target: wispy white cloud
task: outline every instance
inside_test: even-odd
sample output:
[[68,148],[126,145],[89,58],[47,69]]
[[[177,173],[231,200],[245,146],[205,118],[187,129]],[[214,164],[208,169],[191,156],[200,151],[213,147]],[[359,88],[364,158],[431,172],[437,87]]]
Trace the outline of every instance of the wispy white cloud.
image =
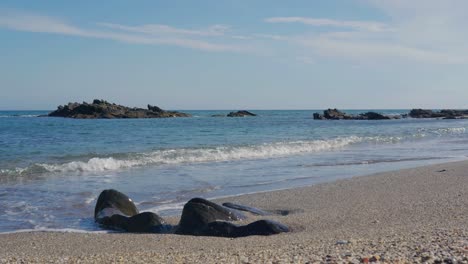
[[248,52],[252,52],[252,48],[248,44],[230,41],[225,40],[234,38],[224,36],[230,27],[223,25],[214,25],[202,30],[195,30],[178,28],[159,24],[152,25],[130,26],[108,23],[98,23],[96,28],[90,29],[79,27],[55,18],[23,12],[9,10],[7,11],[0,11],[0,28],[5,28],[11,30],[42,33],[47,33],[101,39],[106,39],[128,43],[152,45],[170,45],[207,51]]
[[[86,38],[105,39],[133,44],[156,45],[169,45],[205,51],[254,53],[263,56],[287,56],[289,60],[301,61],[307,63],[328,59],[380,62],[388,60],[406,62],[442,64],[468,64],[468,33],[465,29],[468,19],[464,11],[468,9],[468,0],[448,0],[444,1],[432,0],[358,0],[362,3],[366,3],[383,15],[380,21],[364,20],[353,20],[289,16],[268,17],[263,21],[271,24],[284,23],[291,24],[276,31],[261,31],[257,33],[248,33],[248,29],[238,31],[226,25],[216,24],[202,28],[184,28],[161,24],[128,25],[116,23],[102,22],[86,28],[56,18],[12,10],[0,11],[0,28],[21,31],[67,35]],[[301,33],[295,27],[297,23],[304,25],[300,27]],[[286,30],[291,26],[291,32]]]
[[113,29],[131,32],[137,33],[141,33],[154,35],[167,34],[183,35],[194,36],[224,36],[226,32],[231,28],[226,25],[213,25],[203,30],[199,30],[183,29],[161,24],[148,24],[137,26],[128,26],[119,24],[109,23],[98,23],[98,25]]
[[45,16],[38,15],[26,13],[20,13],[9,10],[0,12],[0,27],[1,27],[13,30],[33,32],[48,33],[83,36],[87,34],[84,31],[76,27],[69,25],[64,22]]
[[309,49],[308,53],[314,54],[317,56],[324,56],[359,61],[378,61],[382,62],[387,61],[401,61],[406,62],[410,61],[419,62],[443,64],[459,64],[468,62],[466,57],[456,55],[444,52],[441,52],[429,49],[416,48],[399,44],[394,42],[378,41],[367,39],[360,39],[352,37],[348,38],[337,38],[332,35],[324,35],[316,37],[296,37],[293,41],[300,45]]
[[[302,27],[303,33],[292,35],[281,34],[271,35],[262,34],[257,36],[273,40],[286,42],[299,53],[298,57],[311,57],[317,60],[321,57],[360,61],[383,61],[388,60],[406,62],[445,64],[468,64],[468,46],[468,33],[465,28],[468,18],[465,13],[468,8],[468,1],[460,0],[449,0],[445,1],[431,0],[362,0],[382,14],[386,21],[354,21],[307,17],[274,17],[266,18],[264,22],[273,23],[300,23],[311,27]],[[291,32],[298,32],[293,27]]]
[[339,20],[323,18],[294,17],[271,17],[265,19],[265,22],[272,23],[301,23],[306,25],[317,26],[325,26],[345,28],[350,28],[358,30],[375,31],[375,32],[388,31],[392,29],[385,24],[380,22],[368,21],[359,21]]

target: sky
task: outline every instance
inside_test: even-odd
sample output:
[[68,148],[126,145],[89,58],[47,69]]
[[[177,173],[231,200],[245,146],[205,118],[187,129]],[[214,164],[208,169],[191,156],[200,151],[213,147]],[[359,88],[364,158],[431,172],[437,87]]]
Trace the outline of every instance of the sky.
[[124,105],[144,107],[147,103],[167,109],[192,110],[205,109],[320,109],[334,107],[346,109],[468,108],[468,15],[468,0],[290,0],[211,0],[189,1],[125,0],[79,1],[43,0],[1,0],[0,5],[0,110],[51,110],[64,103],[88,101],[98,98]]

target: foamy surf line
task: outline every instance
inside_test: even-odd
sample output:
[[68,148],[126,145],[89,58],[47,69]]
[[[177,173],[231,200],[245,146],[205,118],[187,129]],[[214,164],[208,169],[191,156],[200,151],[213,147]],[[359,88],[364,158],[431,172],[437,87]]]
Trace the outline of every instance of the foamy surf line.
[[[37,163],[25,168],[18,168],[11,170],[0,170],[0,175],[22,175],[52,172],[97,172],[126,169],[139,166],[171,164],[192,163],[217,162],[248,159],[260,159],[293,155],[331,150],[345,147],[349,145],[361,142],[368,140],[368,138],[353,136],[326,140],[298,141],[268,143],[255,145],[235,146],[223,146],[200,148],[187,148],[160,150],[144,153],[127,154],[128,158],[102,157],[96,157],[92,158],[87,161],[76,161],[60,164]],[[388,141],[388,138],[381,140]],[[379,141],[379,139],[373,138],[375,140]]]
[[38,232],[36,233],[45,232],[66,233],[76,233],[93,234],[97,234],[116,233],[120,233],[119,231],[109,230],[100,230],[92,231],[79,229],[67,228],[41,228],[37,229],[21,229],[12,231],[0,232],[0,234],[8,234],[23,233]]
[[25,168],[5,169],[0,169],[0,176],[4,175],[9,176],[48,173],[61,173],[65,172],[70,173],[113,171],[151,165],[153,166],[169,164],[195,163],[218,162],[253,159],[260,159],[281,157],[340,149],[351,145],[360,143],[387,144],[398,143],[404,140],[412,140],[429,136],[439,136],[465,133],[465,127],[457,127],[455,128],[419,129],[417,133],[404,136],[372,136],[364,137],[354,136],[340,137],[332,139],[301,141],[277,142],[253,145],[219,146],[200,148],[165,149],[144,153],[127,153],[122,158],[122,154],[106,157],[94,157],[84,161],[75,161],[59,164],[37,163]]

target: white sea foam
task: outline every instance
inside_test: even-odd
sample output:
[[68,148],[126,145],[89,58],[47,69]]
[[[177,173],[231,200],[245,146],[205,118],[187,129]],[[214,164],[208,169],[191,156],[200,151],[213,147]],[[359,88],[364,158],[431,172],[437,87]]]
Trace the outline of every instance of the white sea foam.
[[427,134],[440,135],[460,134],[464,134],[466,132],[466,128],[464,127],[452,127],[450,128],[440,128],[430,129],[422,128],[418,130],[418,135],[421,135],[426,136]]
[[440,134],[462,134],[466,132],[466,129],[463,127],[460,127],[456,128],[440,128],[435,131]]
[[350,136],[324,140],[320,140],[277,142],[252,145],[224,146],[219,146],[200,148],[184,148],[159,150],[143,153],[135,153],[117,157],[97,157],[91,158],[86,161],[73,161],[60,164],[38,163],[26,168],[18,168],[11,170],[0,169],[0,175],[21,175],[31,173],[57,172],[60,173],[67,172],[72,173],[113,171],[142,166],[153,165],[212,162],[218,162],[251,159],[259,159],[279,157],[332,150],[341,148],[358,143],[384,144],[401,142],[402,140],[414,138],[421,138],[430,135],[456,134],[465,133],[465,127],[452,128],[421,129],[415,134],[407,136],[380,136],[366,137]]
[[[98,172],[125,169],[139,166],[152,165],[189,163],[212,162],[216,162],[247,159],[258,159],[293,155],[330,150],[344,147],[354,143],[362,142],[366,140],[371,141],[378,141],[378,138],[365,138],[354,136],[326,140],[300,141],[268,143],[256,145],[234,146],[222,146],[202,148],[186,148],[161,150],[145,153],[138,153],[123,159],[111,157],[99,158],[98,157],[92,158],[87,161],[76,161],[60,164],[49,164],[43,163],[34,165],[50,172]],[[23,173],[28,169],[15,169],[19,173]],[[385,141],[390,140],[386,137]]]
[[179,203],[174,203],[159,205],[155,207],[150,208],[144,211],[154,212],[155,213],[160,213],[164,211],[182,210],[185,203],[186,202],[177,202]]
[[21,229],[13,231],[4,232],[0,232],[0,234],[12,234],[16,233],[35,232],[49,232],[70,233],[87,233],[91,234],[96,233],[94,234],[105,233],[118,233],[117,231],[109,230],[101,230],[91,231],[79,229],[67,228],[47,228],[39,227],[41,228],[29,229]]
[[13,118],[17,117],[16,118],[20,117],[23,118],[38,117],[40,115],[0,115],[0,118]]

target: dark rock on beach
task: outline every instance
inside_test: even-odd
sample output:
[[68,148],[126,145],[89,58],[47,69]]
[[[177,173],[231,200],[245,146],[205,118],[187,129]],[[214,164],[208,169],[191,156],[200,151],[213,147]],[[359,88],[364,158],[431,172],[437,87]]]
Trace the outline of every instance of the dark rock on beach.
[[151,212],[147,212],[139,213],[138,210],[133,202],[129,197],[122,193],[112,189],[102,191],[97,201],[94,215],[95,221],[104,227],[112,229],[120,230],[139,233],[144,232],[151,232],[156,229],[164,229],[162,227],[165,223],[163,219],[157,215]]
[[388,116],[384,115],[374,112],[368,112],[357,115],[350,115],[336,109],[336,108],[334,109],[328,109],[323,111],[323,116],[319,113],[315,113],[313,114],[313,118],[317,120],[380,120],[393,119],[397,119],[400,117],[398,116]]
[[278,234],[284,232],[289,232],[289,228],[287,226],[275,221],[269,220],[260,220],[251,223],[247,225],[240,226],[233,223],[222,221],[217,221],[211,222],[206,225],[203,230],[203,235],[207,236],[226,237],[243,237],[253,235],[262,235],[262,236]]
[[439,111],[434,111],[426,109],[412,109],[409,114],[410,117],[415,118],[433,118],[454,119],[464,119],[468,118],[468,110],[460,110],[446,109]]
[[[270,220],[261,220],[245,225],[238,225],[231,222],[241,220],[246,218],[243,214],[237,211],[201,198],[194,198],[185,204],[179,224],[176,226],[172,226],[165,223],[164,219],[152,212],[146,212],[138,213],[138,210],[133,202],[129,197],[122,193],[112,189],[101,191],[95,209],[95,221],[101,226],[105,228],[140,233],[173,233],[181,235],[209,236],[228,237],[241,237],[253,235],[271,235],[285,232],[289,232],[289,228],[281,223]],[[252,212],[264,212],[258,209],[246,206],[232,204],[233,206],[245,211]]]
[[108,189],[110,190],[105,190],[101,192],[96,203],[94,215],[95,218],[100,218],[111,215],[103,215],[105,210],[114,212],[112,213],[119,212],[126,216],[132,216],[138,214],[138,210],[133,202],[129,197],[122,193],[113,189]]
[[222,204],[223,206],[237,210],[251,213],[255,215],[270,215],[270,213],[264,211],[256,208],[243,205],[227,202]]
[[239,117],[252,116],[256,116],[256,114],[254,114],[248,111],[242,110],[243,111],[231,112],[226,116],[231,117]]
[[85,102],[81,103],[70,103],[64,106],[60,106],[54,111],[48,114],[48,116],[55,117],[62,117],[82,119],[94,119],[103,118],[107,119],[118,118],[157,118],[180,117],[190,117],[191,115],[184,113],[172,111],[166,111],[156,106],[148,105],[148,109],[138,108],[132,108],[107,102],[107,101],[95,99],[91,104]]
[[243,215],[218,204],[199,198],[194,198],[187,202],[184,206],[178,228],[176,231],[177,234],[200,235],[204,234],[204,229],[206,224],[219,220],[230,221],[235,221],[245,219]]

